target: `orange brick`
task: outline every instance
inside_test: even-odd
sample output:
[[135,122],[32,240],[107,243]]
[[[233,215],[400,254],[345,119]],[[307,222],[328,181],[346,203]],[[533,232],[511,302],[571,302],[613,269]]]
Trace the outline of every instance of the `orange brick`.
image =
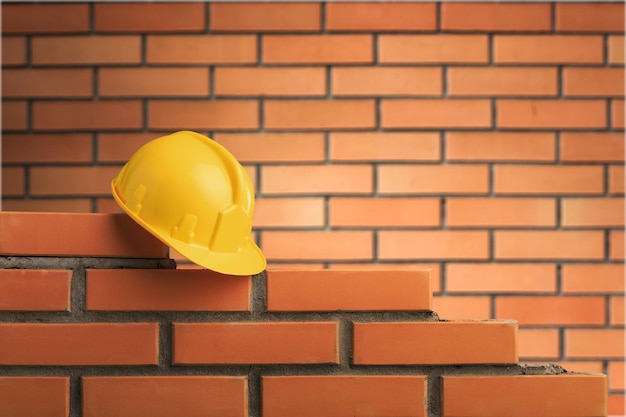
[[523,297],[496,297],[495,310],[497,319],[514,319],[521,325],[538,326],[599,326],[605,324],[606,303],[604,297],[579,297],[543,296]]
[[109,133],[103,132],[98,134],[97,153],[99,162],[127,162],[135,151],[137,151],[143,145],[152,140],[164,135],[163,133]]
[[[6,255],[51,256],[85,256],[147,258],[161,258],[165,256],[165,248],[163,244],[125,215],[46,213],[30,213],[0,212],[0,230],[2,230],[2,239],[0,243],[0,254]],[[31,238],[38,235],[38,239]],[[92,236],[99,236],[95,240]]]
[[624,5],[619,3],[597,3],[565,4],[561,3],[556,5],[556,27],[557,31],[566,32],[581,32],[585,31],[594,32],[624,32],[625,25],[624,20]]
[[404,227],[437,226],[441,225],[440,214],[440,199],[428,198],[424,199],[420,198],[332,198],[330,200],[329,217],[329,223],[331,227],[387,227],[400,226]]
[[35,130],[69,130],[74,131],[78,130],[137,129],[142,127],[143,111],[141,102],[137,100],[129,101],[115,101],[46,101],[34,102],[32,110],[33,116],[33,126]]
[[27,200],[19,199],[14,200],[5,198],[2,202],[2,209],[6,211],[46,212],[75,213],[90,213],[93,205],[89,199],[51,199],[47,198],[43,199],[31,199]]
[[625,117],[624,110],[624,100],[611,100],[611,127],[615,129],[624,129],[624,121]]
[[25,172],[24,168],[20,167],[8,167],[4,166],[1,170],[2,190],[2,197],[13,196],[23,196],[25,189]]
[[141,44],[139,36],[65,36],[61,37],[55,36],[47,36],[45,37],[33,37],[31,41],[31,51],[32,63],[36,65],[78,65],[101,64],[139,64],[141,60]]
[[624,231],[611,231],[609,237],[610,241],[609,242],[609,255],[612,260],[624,260]]
[[562,200],[562,217],[561,222],[564,227],[624,227],[624,198],[567,198]]
[[487,259],[489,250],[489,240],[487,231],[438,231],[380,231],[378,241],[379,259]]
[[[209,71],[205,68],[101,68],[99,71],[98,92],[101,97],[114,96],[200,96],[209,97]],[[103,5],[115,5],[113,4],[99,4]]]
[[601,166],[548,166],[526,165],[496,165],[494,169],[495,180],[494,187],[495,192],[499,194],[521,193],[526,194],[595,194],[602,193],[604,189],[603,170]]
[[267,311],[361,311],[432,310],[429,271],[365,271],[356,269],[351,271],[330,271],[326,270],[310,271],[268,271],[267,276]]
[[373,63],[373,39],[371,35],[265,35],[262,40],[263,62],[269,64],[294,64],[298,63],[325,64]]
[[325,224],[325,205],[323,197],[317,198],[257,198],[253,218],[253,228],[280,227],[323,227]]
[[354,363],[358,365],[405,364],[431,365],[436,364],[511,364],[517,362],[517,325],[510,321],[488,321],[484,322],[459,321],[455,322],[432,322],[354,323]]
[[448,81],[447,88],[450,96],[541,96],[557,96],[557,68],[498,67],[450,67],[448,71]]
[[483,128],[492,126],[491,103],[487,100],[457,99],[383,99],[381,105],[381,123],[383,128]]
[[612,358],[623,358],[624,354],[624,329],[569,329],[565,331],[565,355],[569,358],[601,358],[605,359]]
[[70,311],[70,285],[72,272],[68,270],[34,270],[2,269],[0,273],[0,310],[11,311]]
[[402,194],[475,193],[483,194],[488,192],[488,170],[487,165],[382,165],[378,167],[378,192],[385,194]]
[[488,132],[446,132],[446,159],[452,161],[463,161],[467,160],[488,161],[555,161],[555,137],[553,133]]
[[483,31],[496,32],[503,31],[507,32],[516,31],[551,31],[551,12],[549,4],[525,4],[519,3],[515,4],[495,3],[442,3],[441,20],[442,29],[446,31]]
[[12,37],[2,36],[2,43],[1,47],[2,51],[2,56],[1,63],[3,67],[8,66],[13,66],[24,65],[26,62],[26,37]]
[[326,95],[326,71],[320,67],[285,67],[281,68],[271,67],[217,67],[215,71],[215,94],[219,96],[321,96]]
[[499,259],[576,259],[580,260],[587,259],[602,259],[604,255],[604,238],[602,232],[590,231],[495,231],[495,256]]
[[434,310],[443,320],[483,320],[491,318],[491,301],[489,297],[467,296],[437,296],[433,298],[433,304]]
[[607,404],[608,415],[613,416],[625,415],[626,410],[626,396],[622,395],[609,394]]
[[348,3],[337,3],[331,2],[326,5],[326,29],[330,31],[391,31],[395,32],[402,31],[435,31],[437,24],[437,12],[435,3]]
[[0,414],[15,417],[44,416],[65,416],[69,415],[69,377],[14,377],[0,377]]
[[601,161],[620,162],[624,162],[624,135],[619,133],[582,133],[562,132],[561,137],[560,155],[562,161],[591,162]]
[[380,63],[430,63],[439,65],[449,63],[487,63],[489,58],[488,53],[488,38],[484,35],[439,35],[380,35],[378,47]]
[[26,101],[9,101],[3,100],[1,105],[2,109],[2,131],[15,131],[26,130],[28,126],[29,113]]
[[148,64],[236,64],[253,63],[257,61],[257,48],[255,35],[147,35],[146,58]]
[[373,171],[371,166],[367,165],[299,165],[295,166],[283,165],[279,166],[262,166],[261,191],[264,195],[269,194],[358,194],[371,193],[373,189]]
[[562,266],[562,289],[564,293],[593,293],[597,294],[614,293],[624,293],[624,264],[566,264]]
[[82,376],[82,412],[84,417],[102,417],[116,415],[133,415],[137,413],[154,416],[167,417],[200,415],[208,417],[222,417],[226,415],[236,417],[247,417],[247,378],[240,376],[195,376],[142,376],[100,377]]
[[446,293],[543,293],[550,292],[554,293],[557,289],[556,276],[556,266],[552,264],[502,263],[479,264],[473,263],[464,264],[460,263],[451,263],[446,266]]
[[118,173],[121,168],[113,166],[77,166],[49,167],[43,166],[41,167],[32,167],[30,173],[30,191],[32,196],[57,196],[82,195],[87,196],[95,194],[105,194],[110,195],[111,191],[110,184],[112,180]]
[[340,263],[334,262],[328,264],[328,269],[332,270],[349,271],[424,271],[429,270],[430,275],[431,287],[433,293],[437,293],[441,291],[441,263],[417,263],[413,262],[407,263],[394,263],[390,262],[378,263]]
[[270,261],[282,260],[293,261],[321,260],[325,261],[336,260],[371,260],[373,252],[373,237],[371,232],[357,231],[263,231],[261,235],[262,247],[266,257]]
[[[228,276],[208,270],[168,270],[130,269],[112,270],[87,270],[86,307],[89,310],[122,311],[248,311],[251,281],[250,277]],[[149,287],[150,291],[144,291]]]
[[317,417],[322,416],[345,417],[367,414],[377,416],[400,416],[423,417],[427,416],[426,403],[426,376],[369,375],[321,376],[298,376],[263,376],[261,381],[262,389],[262,415],[277,417]]
[[625,174],[623,164],[618,166],[609,166],[609,192],[612,194],[624,194],[624,184]]
[[256,129],[259,125],[259,103],[255,100],[182,101],[167,101],[155,100],[148,103],[148,127],[152,129],[171,130],[192,129]]
[[275,32],[280,31],[298,32],[303,31],[319,31],[321,27],[321,4],[273,3],[210,3],[209,25],[212,32],[221,31]]
[[42,33],[84,33],[89,31],[89,8],[88,4],[3,4],[2,9],[2,34],[23,33],[31,34]]
[[[6,163],[28,163],[51,162],[62,163],[91,162],[92,158],[92,139],[90,135],[83,134],[7,134],[2,136],[2,160]],[[71,148],[71,152],[66,151]]]
[[624,97],[624,68],[564,68],[563,73],[563,93],[566,96],[579,97],[615,96],[620,97]]
[[607,112],[606,102],[598,100],[498,100],[497,105],[498,111],[497,124],[500,128],[551,129],[579,129],[606,128]]
[[452,376],[442,376],[442,417],[460,416],[473,417],[528,416],[557,416],[569,417],[606,415],[606,393],[607,381],[605,375],[571,375],[564,374],[560,375]]
[[4,341],[0,347],[0,364],[5,365],[154,365],[158,363],[158,323],[84,323],[80,324],[4,323],[0,325],[0,338]]
[[173,365],[211,364],[300,364],[339,363],[338,322],[309,322],[303,323],[299,322],[247,323],[173,323]]
[[624,43],[624,35],[614,35],[608,37],[608,48],[609,46],[608,55],[608,63],[617,65],[624,64],[624,54],[625,50]]
[[264,126],[268,129],[313,129],[317,130],[330,129],[347,129],[374,128],[376,123],[375,119],[376,113],[374,100],[358,100],[339,99],[335,100],[293,100],[266,101],[264,105]]
[[610,315],[609,319],[610,325],[615,326],[624,326],[625,322],[625,317],[624,296],[614,296],[610,298]]
[[624,361],[616,361],[614,362],[608,362],[609,390],[625,390],[625,382]]
[[539,358],[547,360],[560,358],[560,343],[559,330],[529,329],[519,329],[519,343],[518,347],[521,360],[533,359],[533,361]]
[[478,227],[482,226],[489,227],[543,227],[556,226],[556,203],[554,199],[489,198],[448,198],[446,204],[446,219],[448,227]]
[[325,160],[325,149],[324,134],[318,133],[216,133],[213,139],[225,146],[241,163],[252,162],[270,163],[275,162],[321,162]]
[[604,59],[602,36],[548,35],[495,35],[493,42],[493,55],[495,63],[530,63],[534,64],[563,63],[602,63]]
[[442,70],[438,68],[398,67],[335,67],[332,71],[332,94],[336,96],[353,96],[366,95],[389,96],[397,95],[404,96],[412,95],[431,96],[442,96]]
[[94,8],[94,28],[96,32],[156,32],[160,31],[177,32],[196,32],[205,30],[205,6],[201,3],[130,3],[126,4],[104,3],[95,3]]
[[433,161],[440,160],[440,137],[439,133],[421,132],[337,132],[330,135],[330,144],[329,155],[331,160],[342,161],[423,161]]

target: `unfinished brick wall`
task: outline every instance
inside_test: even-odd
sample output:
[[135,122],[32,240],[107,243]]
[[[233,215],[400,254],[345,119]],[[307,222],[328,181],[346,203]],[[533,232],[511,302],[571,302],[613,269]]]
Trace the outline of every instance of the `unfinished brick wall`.
[[268,271],[252,277],[225,276],[205,270],[179,269],[166,256],[164,246],[123,214],[74,214],[1,212],[0,217],[0,417],[202,416],[207,417],[384,417],[490,417],[522,416],[561,417],[598,417],[607,415],[607,376],[600,374],[569,373],[557,365],[518,365],[518,324],[509,320],[441,320],[433,310],[429,271]]
[[273,268],[385,269],[432,268],[433,307],[445,319],[514,319],[519,321],[519,354],[522,362],[558,363],[569,369],[609,374],[609,412],[624,415],[624,7],[622,3],[312,3],[2,4],[2,208],[21,211],[110,212],[119,210],[109,194],[109,182],[140,144],[177,129],[193,129],[211,136],[229,148],[246,167],[256,187],[255,235]]

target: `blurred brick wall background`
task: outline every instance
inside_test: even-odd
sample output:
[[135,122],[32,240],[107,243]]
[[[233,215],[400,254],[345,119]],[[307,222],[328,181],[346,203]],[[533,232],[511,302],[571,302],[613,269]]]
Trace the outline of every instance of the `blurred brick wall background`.
[[624,3],[197,3],[2,4],[2,209],[23,211],[118,212],[109,192],[109,182],[135,150],[150,139],[187,128],[207,134],[230,149],[246,167],[256,187],[255,235],[273,268],[434,268],[435,308],[443,318],[512,318],[520,321],[520,355],[524,361],[562,363],[567,369],[609,373],[611,415],[624,413]]

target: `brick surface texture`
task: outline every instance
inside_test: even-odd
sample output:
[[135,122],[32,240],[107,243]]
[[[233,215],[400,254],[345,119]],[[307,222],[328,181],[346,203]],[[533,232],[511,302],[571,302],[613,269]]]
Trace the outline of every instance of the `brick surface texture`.
[[[396,345],[347,346],[363,337],[378,339],[387,334],[410,334],[394,327],[424,319],[417,311],[435,310],[443,320],[517,320],[515,351],[501,351],[495,362],[556,363],[571,371],[607,373],[608,415],[624,415],[624,4],[620,2],[410,2],[110,3],[2,3],[2,211],[61,213],[53,218],[5,213],[0,218],[0,337],[9,342],[0,346],[0,375],[0,415],[142,415],[308,415],[384,415],[504,415],[499,407],[480,409],[480,395],[466,395],[466,387],[504,387],[498,379],[472,380],[469,373],[434,382],[421,371],[407,375],[393,359],[404,356],[414,369],[419,351]],[[182,129],[196,130],[222,143],[242,162],[255,187],[254,235],[276,275],[232,279],[202,271],[173,251],[179,270],[173,272],[164,247],[123,216],[110,195],[110,182],[133,152],[151,139]],[[594,381],[565,374],[554,384],[556,395],[600,389]],[[600,409],[574,405],[548,412],[561,416],[596,415]],[[454,401],[421,408],[422,400],[448,388]],[[321,345],[306,345],[306,336],[290,325],[306,320]],[[350,393],[334,408],[319,400],[337,389]],[[224,335],[219,353],[202,352],[214,332]],[[378,401],[384,386],[392,386],[396,409]],[[237,353],[231,348],[242,341],[264,349]],[[161,398],[148,409],[134,400],[143,396]],[[5,399],[18,398],[31,408],[15,409]],[[517,415],[540,415],[541,411],[520,407]],[[67,338],[85,339],[85,346],[73,346]],[[525,379],[509,389],[524,392]],[[45,408],[34,400],[45,390]],[[430,283],[418,277],[430,268]],[[277,325],[261,327],[262,316]],[[49,346],[24,344],[23,337]],[[395,377],[381,384],[380,373]],[[520,396],[505,401],[525,402]]]

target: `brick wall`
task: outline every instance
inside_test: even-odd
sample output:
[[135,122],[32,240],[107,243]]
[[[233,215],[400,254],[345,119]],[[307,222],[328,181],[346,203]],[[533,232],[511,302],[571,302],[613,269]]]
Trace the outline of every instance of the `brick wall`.
[[571,370],[602,372],[609,374],[609,412],[616,415],[624,413],[624,139],[624,9],[621,3],[531,3],[527,4],[409,3],[318,3],[6,4],[2,4],[2,208],[15,211],[107,212],[119,210],[108,193],[110,180],[135,150],[149,139],[180,129],[192,129],[211,136],[229,148],[246,167],[256,187],[255,234],[273,269],[432,269],[433,307],[444,319],[514,319],[519,321],[519,353],[521,361],[556,362]]

